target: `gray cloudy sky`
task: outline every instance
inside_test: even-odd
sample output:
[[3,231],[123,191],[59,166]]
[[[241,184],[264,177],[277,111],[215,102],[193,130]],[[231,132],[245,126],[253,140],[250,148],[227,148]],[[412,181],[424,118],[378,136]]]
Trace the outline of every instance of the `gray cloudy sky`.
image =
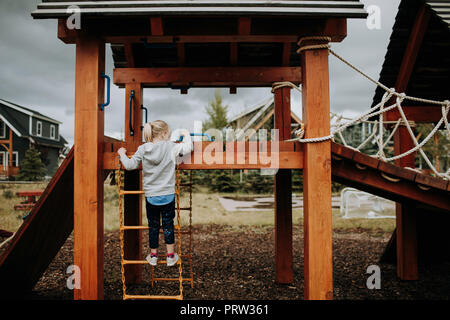
[[[62,43],[56,36],[57,24],[55,20],[33,20],[30,14],[40,1],[36,0],[0,0],[0,98],[31,108],[63,122],[61,133],[72,145],[74,130],[74,94],[75,46]],[[365,20],[351,19],[348,23],[348,37],[341,43],[332,45],[334,50],[377,79],[382,65],[400,0],[361,0],[366,6],[375,5],[381,7],[381,30],[368,30]],[[214,89],[190,89],[188,95],[181,95],[178,90],[162,89],[146,89],[144,93],[144,104],[150,107],[150,118],[166,120],[172,128],[186,127],[190,130],[193,126],[193,121],[205,119],[204,108],[214,96]],[[375,88],[372,84],[330,55],[331,110],[353,115],[368,109],[371,104]],[[123,130],[124,105],[125,101],[124,90],[113,85],[111,89],[111,104],[105,113],[105,133],[118,138]],[[238,89],[238,94],[231,96],[226,88],[222,90],[223,102],[229,106],[231,116],[240,112],[246,108],[266,99],[270,96],[270,89]],[[113,70],[111,51],[108,45],[107,50],[106,73],[112,76]],[[301,115],[300,94],[293,93],[293,111]]]

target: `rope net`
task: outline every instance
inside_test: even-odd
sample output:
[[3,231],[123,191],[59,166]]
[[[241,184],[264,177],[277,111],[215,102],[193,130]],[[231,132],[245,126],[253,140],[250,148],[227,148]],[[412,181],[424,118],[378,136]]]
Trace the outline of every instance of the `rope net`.
[[[330,135],[321,137],[309,138],[304,138],[304,126],[294,132],[296,137],[288,141],[298,141],[302,143],[315,143],[330,140],[335,140],[337,136],[342,144],[357,151],[361,151],[365,146],[371,142],[375,144],[377,148],[377,153],[370,155],[388,163],[405,157],[413,153],[418,152],[434,174],[438,177],[450,180],[450,168],[445,172],[439,172],[436,168],[423,149],[424,145],[437,135],[441,127],[444,129],[447,139],[450,139],[450,126],[448,120],[448,116],[450,109],[450,100],[439,101],[414,97],[401,93],[396,92],[395,88],[389,88],[371,77],[332,50],[329,44],[332,38],[326,37],[305,37],[298,41],[299,48],[296,53],[300,53],[306,50],[321,49],[326,49],[334,56],[355,71],[385,91],[384,95],[379,103],[362,114],[354,118],[347,118],[342,115],[331,113],[330,117],[332,122],[331,126]],[[411,101],[418,102],[429,105],[436,105],[441,106],[442,116],[429,133],[419,142],[413,130],[415,123],[408,120],[401,104],[405,101]],[[400,126],[405,126],[414,144],[413,148],[401,154],[393,156],[387,156],[385,151]],[[373,126],[373,131],[359,146],[355,147],[349,145],[344,137],[343,132],[350,127],[364,123]],[[301,88],[290,82],[277,82],[273,84],[272,92],[283,87],[290,87],[302,93]],[[397,109],[401,117],[396,121],[386,121],[384,118],[384,113]],[[328,43],[307,45],[301,45],[307,41],[325,41]],[[389,132],[385,125],[393,125],[393,129]],[[394,103],[388,104],[394,100]]]

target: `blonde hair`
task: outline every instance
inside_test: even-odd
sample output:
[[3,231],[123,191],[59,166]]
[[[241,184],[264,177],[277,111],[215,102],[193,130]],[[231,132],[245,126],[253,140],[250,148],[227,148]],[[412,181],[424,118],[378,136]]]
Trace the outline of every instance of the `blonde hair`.
[[156,138],[161,138],[165,136],[169,137],[170,133],[170,129],[168,125],[165,121],[159,120],[157,120],[152,122],[144,124],[143,134],[144,132],[144,138],[145,142],[151,142]]

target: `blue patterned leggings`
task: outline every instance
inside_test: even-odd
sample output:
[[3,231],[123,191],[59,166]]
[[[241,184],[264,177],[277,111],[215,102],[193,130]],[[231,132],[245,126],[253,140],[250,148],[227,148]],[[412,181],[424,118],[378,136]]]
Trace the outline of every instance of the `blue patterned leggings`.
[[[149,240],[151,249],[157,249],[159,246],[159,232],[162,223],[162,226],[164,234],[164,239],[166,244],[174,244],[174,228],[175,206],[175,201],[164,205],[153,205],[146,201],[146,207],[149,229]],[[161,225],[160,223],[161,219],[162,221]]]

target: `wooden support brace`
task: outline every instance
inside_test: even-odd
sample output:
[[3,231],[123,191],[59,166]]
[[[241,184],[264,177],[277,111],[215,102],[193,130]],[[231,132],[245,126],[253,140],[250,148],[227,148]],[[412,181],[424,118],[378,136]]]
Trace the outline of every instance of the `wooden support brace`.
[[[417,231],[417,215],[414,206],[406,203],[396,203],[396,225],[397,257],[397,274],[400,279],[405,280],[418,280],[418,254]],[[395,154],[401,154],[411,149],[415,146],[406,127],[400,126],[394,136],[394,150]],[[396,161],[396,165],[404,167],[415,167],[415,153],[412,154]]]
[[105,65],[105,42],[81,33],[77,39],[76,52],[75,96],[74,181],[74,264],[80,268],[80,281],[81,289],[74,289],[74,299],[103,299],[103,179],[103,162],[104,114],[100,109],[100,105],[103,101],[104,93],[104,80],[100,77]]
[[[292,174],[290,169],[280,169],[275,176],[274,194],[275,198],[275,259],[276,281],[279,283],[288,284],[293,283],[293,263],[292,240]],[[277,89],[274,94],[275,111],[274,115],[275,123],[275,129],[279,129],[279,140],[281,141],[290,139],[291,131],[291,115],[290,92],[291,88],[285,87],[286,88]]]
[[[305,299],[314,300],[332,299],[333,295],[332,229],[331,186],[331,145],[329,140],[324,142],[305,144],[304,149],[304,167],[303,171],[304,177],[304,247]],[[303,120],[306,124],[305,133],[305,138],[327,136],[330,132],[328,49],[302,51],[303,93]]]
[[[135,152],[142,143],[142,132],[141,128],[142,122],[142,111],[140,107],[143,102],[143,90],[140,84],[126,84],[125,139],[128,151]],[[124,221],[125,225],[137,226],[142,225],[142,198],[138,195],[129,195],[124,198]],[[142,230],[132,230],[125,232],[124,238],[124,252],[126,260],[142,260]],[[125,171],[124,178],[124,190],[142,190],[142,175],[141,170],[134,170],[132,171]],[[125,267],[125,280],[127,284],[142,282],[142,265],[130,265]],[[134,91],[134,97],[132,100],[132,113],[132,128],[134,133],[132,136],[129,119],[130,97],[132,91]]]
[[146,87],[160,87],[177,84],[189,83],[191,87],[226,86],[272,86],[273,83],[279,81],[289,81],[295,84],[301,83],[301,68],[297,67],[226,67],[204,68],[182,67],[180,68],[119,68],[114,70],[114,83],[118,85],[122,86],[128,83],[136,83],[141,84]]
[[[233,142],[229,143],[213,142],[194,142],[194,152],[190,155],[190,159],[179,165],[181,170],[201,170],[224,169],[267,169],[274,168],[274,164],[270,162],[276,158],[277,165],[276,168],[283,169],[303,169],[303,146],[297,142],[280,142],[278,145],[278,152],[272,154],[270,150],[272,149],[271,142],[267,142],[267,148],[260,149],[261,144],[248,141],[244,143]],[[133,149],[125,142],[113,142],[107,141],[105,144],[108,151],[104,153],[104,170],[114,170],[118,168],[119,162],[117,151],[120,147],[124,147],[129,151],[127,156],[132,156],[134,153]]]

